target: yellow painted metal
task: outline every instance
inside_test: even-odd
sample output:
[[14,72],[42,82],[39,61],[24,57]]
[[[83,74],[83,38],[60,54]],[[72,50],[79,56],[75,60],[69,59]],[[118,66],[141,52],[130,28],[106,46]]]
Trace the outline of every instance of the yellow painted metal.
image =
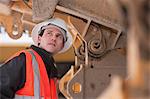
[[81,91],[81,84],[77,82],[72,85],[72,89],[74,93],[80,93]]
[[[3,63],[5,61],[11,56],[17,52],[26,48],[28,45],[14,45],[16,46],[12,45],[14,46],[8,45],[10,46],[4,45],[2,46],[0,46],[0,63]],[[71,49],[66,52],[65,53],[54,56],[56,62],[70,62],[74,61],[74,53],[73,48],[69,48]]]

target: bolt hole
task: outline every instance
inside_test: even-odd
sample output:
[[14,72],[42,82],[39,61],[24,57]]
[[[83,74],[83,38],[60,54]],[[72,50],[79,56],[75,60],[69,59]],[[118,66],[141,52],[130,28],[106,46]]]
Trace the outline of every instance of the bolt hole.
[[91,68],[94,68],[93,64],[92,66],[91,64]]
[[108,77],[111,77],[111,74],[108,74]]

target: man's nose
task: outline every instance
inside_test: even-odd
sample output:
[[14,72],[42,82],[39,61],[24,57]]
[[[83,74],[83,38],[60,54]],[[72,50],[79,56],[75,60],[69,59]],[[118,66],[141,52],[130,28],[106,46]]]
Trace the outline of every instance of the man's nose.
[[52,35],[52,40],[56,41],[56,35]]

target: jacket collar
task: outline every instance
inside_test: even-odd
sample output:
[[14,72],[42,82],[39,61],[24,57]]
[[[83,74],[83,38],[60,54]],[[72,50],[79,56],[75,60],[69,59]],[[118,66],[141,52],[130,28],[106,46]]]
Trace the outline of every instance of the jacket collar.
[[55,66],[55,62],[53,56],[51,55],[53,54],[45,50],[34,45],[31,45],[30,48],[37,52],[42,58],[42,59],[44,63],[49,77],[57,77],[58,76],[57,67]]

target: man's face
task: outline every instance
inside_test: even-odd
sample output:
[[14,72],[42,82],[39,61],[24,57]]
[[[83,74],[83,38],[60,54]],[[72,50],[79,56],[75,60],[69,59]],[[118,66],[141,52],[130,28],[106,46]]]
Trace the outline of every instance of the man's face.
[[53,53],[54,54],[60,51],[64,46],[63,38],[63,34],[61,33],[60,29],[54,27],[50,27],[46,29],[45,30],[43,34],[43,35],[38,37],[38,40],[40,44],[39,47],[43,48],[44,49],[49,52]]

